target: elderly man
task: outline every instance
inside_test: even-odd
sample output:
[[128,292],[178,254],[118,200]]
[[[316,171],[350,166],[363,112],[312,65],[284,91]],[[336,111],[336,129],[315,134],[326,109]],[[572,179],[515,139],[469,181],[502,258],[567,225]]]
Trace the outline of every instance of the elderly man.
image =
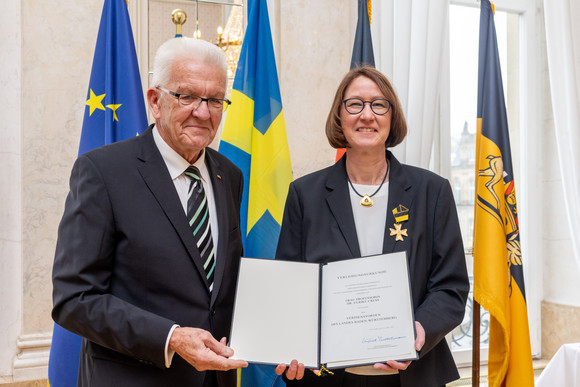
[[243,183],[242,172],[223,156],[208,147],[215,135],[229,102],[225,97],[226,83],[226,66],[223,52],[209,42],[179,37],[164,43],[156,53],[152,86],[147,93],[148,104],[155,121],[142,136],[99,148],[78,157],[71,174],[70,189],[59,230],[53,273],[53,318],[61,326],[83,337],[78,385],[86,386],[235,386],[236,376],[234,369],[247,366],[247,362],[229,359],[234,351],[225,344],[231,323],[234,293],[242,247],[239,223]]

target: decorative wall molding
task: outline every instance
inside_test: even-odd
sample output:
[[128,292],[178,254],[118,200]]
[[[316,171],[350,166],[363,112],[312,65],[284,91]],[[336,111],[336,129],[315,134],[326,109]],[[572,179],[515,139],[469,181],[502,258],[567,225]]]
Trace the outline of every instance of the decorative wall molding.
[[49,354],[52,336],[52,333],[39,333],[37,334],[23,335],[18,338],[17,345],[19,352],[14,360],[13,367],[13,381],[24,381],[31,380],[46,379],[48,374],[48,366]]

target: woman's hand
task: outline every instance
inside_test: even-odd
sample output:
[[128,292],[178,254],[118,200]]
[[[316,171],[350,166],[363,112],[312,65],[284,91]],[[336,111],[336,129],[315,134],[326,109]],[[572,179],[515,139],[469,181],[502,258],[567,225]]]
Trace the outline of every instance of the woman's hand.
[[[393,372],[393,371],[404,370],[411,364],[411,361],[400,362],[398,361],[388,361],[385,363],[378,363],[374,364],[374,368],[377,369]],[[420,351],[425,343],[425,331],[419,321],[415,321],[416,335],[416,339],[414,344],[417,351]]]
[[425,335],[426,337],[425,331],[420,322],[416,321],[415,322],[416,333],[415,348],[418,352],[419,351],[421,350],[425,343]]

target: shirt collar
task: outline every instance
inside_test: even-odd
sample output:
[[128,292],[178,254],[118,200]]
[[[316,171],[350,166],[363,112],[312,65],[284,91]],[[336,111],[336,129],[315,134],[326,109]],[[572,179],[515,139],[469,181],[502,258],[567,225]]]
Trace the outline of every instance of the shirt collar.
[[[163,140],[155,124],[153,131],[153,135],[155,143],[160,152],[173,181],[180,176],[190,166],[189,162],[180,155]],[[199,157],[193,165],[199,169],[202,176],[202,180],[207,181],[209,173],[205,164],[205,150],[202,150]]]

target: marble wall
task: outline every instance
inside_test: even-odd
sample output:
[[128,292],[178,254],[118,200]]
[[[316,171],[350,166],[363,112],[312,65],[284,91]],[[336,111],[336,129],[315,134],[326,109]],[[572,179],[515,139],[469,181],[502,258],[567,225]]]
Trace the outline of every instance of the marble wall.
[[330,147],[325,135],[325,123],[336,90],[341,79],[349,70],[357,18],[356,2],[344,0],[321,0],[317,1],[301,0],[288,1],[278,0],[275,8],[273,7],[276,26],[274,39],[277,52],[280,85],[293,171],[295,178],[332,164],[335,160],[336,150]]
[[13,381],[46,377],[48,354],[52,330],[51,309],[51,271],[58,223],[62,214],[70,170],[76,156],[96,36],[103,2],[42,2],[30,0],[7,0],[0,5],[2,36],[2,86],[3,114],[0,126],[0,158],[4,180],[10,183],[0,185],[2,200],[0,204],[0,257],[2,261],[0,292],[2,298],[1,329],[9,334],[1,337],[9,342],[0,346],[0,376],[8,375]]
[[68,190],[68,177],[77,153],[93,53],[97,35],[99,19],[103,2],[60,2],[56,8],[52,2],[22,1],[22,41],[22,166],[22,214],[23,224],[22,228],[23,280],[23,313],[26,317],[23,322],[23,333],[49,332],[53,329],[50,318],[51,300],[51,289],[50,276],[58,223],[62,215],[65,196]]
[[12,359],[17,352],[16,340],[20,331],[21,321],[20,307],[21,303],[21,222],[21,143],[20,137],[21,121],[21,28],[21,12],[19,0],[6,0],[0,7],[0,45],[2,52],[0,56],[0,105],[2,106],[0,124],[0,196],[0,332],[0,382],[3,375],[12,375]]

